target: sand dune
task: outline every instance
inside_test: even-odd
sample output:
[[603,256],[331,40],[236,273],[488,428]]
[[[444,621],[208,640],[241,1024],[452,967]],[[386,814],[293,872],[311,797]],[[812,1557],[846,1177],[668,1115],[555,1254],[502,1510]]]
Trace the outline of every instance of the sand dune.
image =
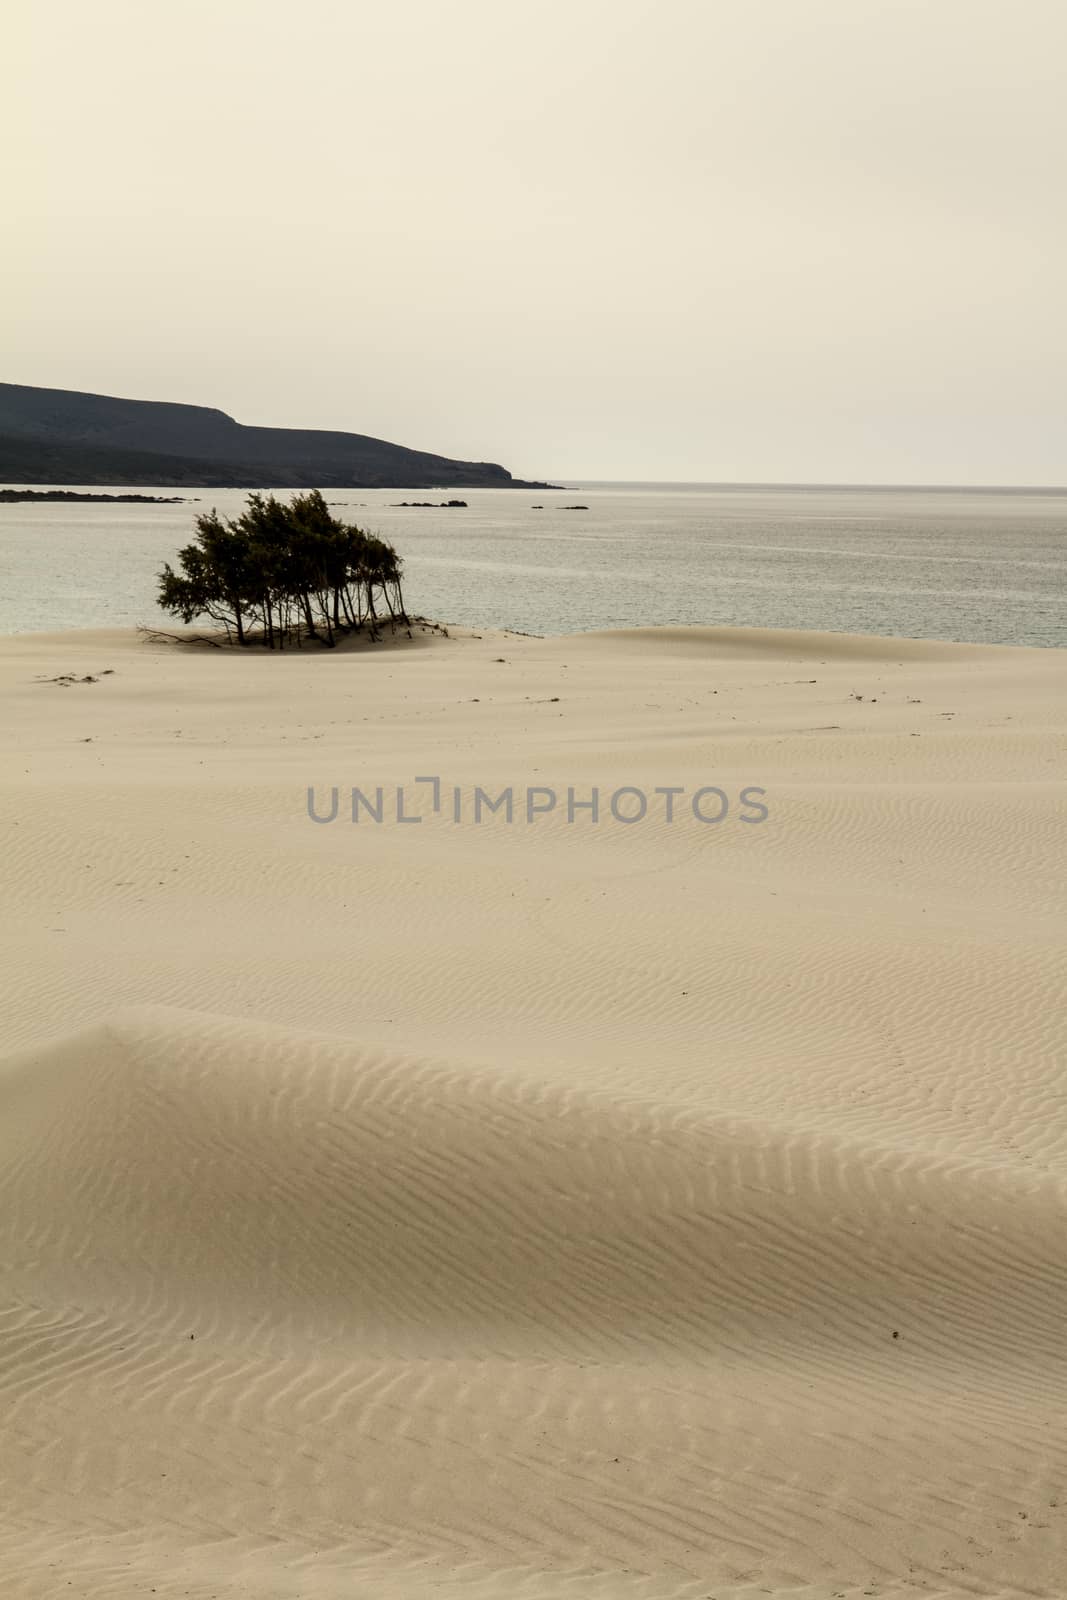
[[[527,1597],[536,1600],[1067,1594],[1067,1442],[1062,765],[1067,658],[1062,653],[745,630],[669,629],[557,639],[465,635],[386,650],[273,658],[145,645],[117,632],[14,639],[0,644],[6,711],[6,1056],[0,1063],[0,1592],[20,1597]],[[383,791],[383,822],[348,820],[350,787]],[[515,791],[515,814],[473,815],[475,788]],[[641,822],[618,821],[609,798],[623,787],[649,797]],[[309,820],[307,788],[341,795],[336,822]],[[721,822],[701,821],[690,798],[704,787],[729,799]],[[524,819],[527,788],[556,790],[555,806]],[[767,820],[742,821],[744,788],[762,790]],[[601,816],[566,809],[598,787]]]
[[593,631],[572,636],[567,639],[568,652],[594,650],[605,646],[624,647],[628,655],[644,648],[659,657],[680,651],[720,659],[736,654],[771,659],[775,657],[860,662],[956,661],[994,657],[1008,647],[820,631],[743,627],[703,627],[680,625]]

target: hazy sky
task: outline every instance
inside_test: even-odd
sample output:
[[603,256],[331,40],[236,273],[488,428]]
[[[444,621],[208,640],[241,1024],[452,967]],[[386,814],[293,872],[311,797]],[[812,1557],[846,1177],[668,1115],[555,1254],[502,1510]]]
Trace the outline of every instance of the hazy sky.
[[221,406],[244,422],[347,428],[458,456],[501,461],[517,474],[640,479],[1067,483],[1067,0],[409,0],[17,0],[5,23],[3,232],[3,379]]

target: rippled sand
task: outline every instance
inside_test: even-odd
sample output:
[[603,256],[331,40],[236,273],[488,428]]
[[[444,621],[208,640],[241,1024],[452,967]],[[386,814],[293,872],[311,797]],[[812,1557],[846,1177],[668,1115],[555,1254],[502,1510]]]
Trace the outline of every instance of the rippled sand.
[[[0,641],[5,777],[4,1061],[0,1066],[0,1587],[5,1597],[387,1600],[896,1596],[1062,1596],[1067,1590],[1067,1256],[1063,778],[1067,653],[750,630],[660,629],[544,640],[487,633],[285,658],[144,644],[125,632],[40,636]],[[623,786],[650,796],[644,821],[616,822],[609,800]],[[477,788],[514,791],[515,816],[471,814]],[[718,825],[694,817],[691,794],[715,786],[731,807]],[[382,823],[347,821],[351,786],[382,797]],[[557,807],[525,822],[526,789],[554,788]],[[765,789],[766,822],[740,820],[744,787]],[[337,821],[308,820],[307,786],[322,810],[339,788]],[[598,787],[602,817],[565,808]],[[682,789],[669,824],[658,788]]]

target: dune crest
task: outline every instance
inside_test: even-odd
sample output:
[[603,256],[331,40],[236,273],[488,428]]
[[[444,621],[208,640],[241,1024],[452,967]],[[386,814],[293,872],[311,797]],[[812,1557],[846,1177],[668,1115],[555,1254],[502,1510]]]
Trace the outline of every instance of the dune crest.
[[988,658],[1013,647],[810,630],[680,625],[593,631],[572,636],[567,641],[572,649],[595,651],[599,647],[624,646],[630,651],[646,650],[663,655],[685,652],[713,655],[751,654],[767,660],[779,656],[786,658],[885,663],[952,661]]

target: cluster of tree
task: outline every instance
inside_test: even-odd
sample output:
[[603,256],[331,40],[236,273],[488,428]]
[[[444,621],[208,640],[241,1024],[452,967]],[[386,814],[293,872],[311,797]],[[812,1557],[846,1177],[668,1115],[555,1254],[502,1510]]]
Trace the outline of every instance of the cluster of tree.
[[401,590],[401,560],[391,545],[333,517],[320,491],[296,494],[288,504],[261,493],[249,494],[246,510],[236,519],[223,519],[214,510],[196,517],[196,540],[178,553],[179,572],[166,563],[160,575],[159,605],[188,624],[206,614],[240,645],[261,641],[273,650],[310,638],[332,647],[339,636],[368,625],[374,636],[385,612],[391,622],[407,622]]

